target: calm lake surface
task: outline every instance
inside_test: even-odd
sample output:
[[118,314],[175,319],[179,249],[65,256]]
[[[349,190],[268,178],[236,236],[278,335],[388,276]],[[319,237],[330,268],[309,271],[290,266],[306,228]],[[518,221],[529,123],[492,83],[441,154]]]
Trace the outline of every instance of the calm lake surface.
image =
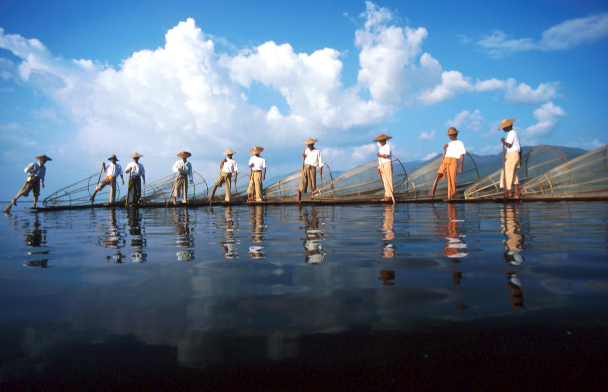
[[608,202],[562,202],[506,204],[487,203],[320,206],[247,206],[126,210],[122,208],[51,212],[18,211],[3,217],[0,226],[0,385],[41,388],[49,382],[82,385],[102,389],[119,386],[211,388],[246,389],[349,385],[356,389],[382,389],[406,385],[409,389],[522,387],[536,389],[601,385],[606,380],[608,345]]

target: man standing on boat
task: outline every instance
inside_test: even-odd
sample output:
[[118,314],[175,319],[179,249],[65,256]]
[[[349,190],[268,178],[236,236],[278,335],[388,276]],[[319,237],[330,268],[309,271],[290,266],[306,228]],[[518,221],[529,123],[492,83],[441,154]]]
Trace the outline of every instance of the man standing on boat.
[[121,177],[122,185],[124,185],[124,181],[122,167],[116,163],[118,161],[117,156],[113,155],[108,159],[111,163],[107,165],[102,161],[102,171],[105,171],[105,177],[102,182],[98,184],[90,199],[93,203],[96,193],[103,189],[106,185],[110,185],[110,203],[114,203],[116,194],[116,179],[119,175]]
[[380,149],[377,154],[379,163],[377,175],[381,176],[385,191],[385,196],[381,201],[389,201],[394,200],[393,189],[393,180],[392,153],[390,145],[386,141],[392,137],[382,134],[373,140],[380,143]]
[[264,158],[260,157],[260,153],[265,149],[261,147],[254,146],[253,150],[250,150],[250,154],[255,154],[250,158],[249,165],[251,169],[251,177],[249,185],[247,192],[249,196],[250,201],[262,202],[262,182],[265,178],[266,170],[266,162]]
[[5,212],[9,211],[12,205],[17,205],[18,198],[22,196],[28,196],[30,191],[32,191],[34,200],[33,207],[37,208],[37,202],[41,187],[44,188],[44,180],[46,171],[45,162],[53,160],[45,155],[34,157],[39,161],[29,164],[24,170],[28,176],[26,181],[22,188],[16,196],[16,197],[11,200],[11,204],[7,208]]
[[182,203],[187,203],[188,180],[189,178],[190,184],[193,184],[193,174],[191,162],[187,162],[187,158],[191,156],[191,153],[184,151],[181,152],[176,155],[181,159],[176,162],[173,167],[173,172],[177,173],[177,177],[175,182],[173,194],[173,204],[176,205],[176,198],[181,196],[182,200]]
[[235,154],[234,150],[229,149],[222,153],[228,156],[224,158],[220,164],[220,174],[213,188],[209,201],[211,202],[214,196],[216,190],[218,186],[225,184],[226,190],[225,201],[230,202],[231,187],[230,180],[234,174],[234,184],[236,189],[238,166],[235,160],[232,159],[233,154]]
[[460,159],[460,167],[459,172],[463,173],[463,166],[464,156],[466,153],[463,142],[457,139],[458,132],[456,128],[450,127],[447,134],[452,142],[444,145],[444,154],[441,165],[438,171],[429,195],[434,196],[435,189],[439,180],[447,177],[448,187],[448,199],[452,199],[456,193],[456,177],[458,165],[458,159]]
[[141,196],[141,189],[142,177],[144,186],[145,186],[145,170],[142,164],[138,164],[139,158],[143,156],[136,152],[129,158],[133,158],[133,162],[129,163],[126,168],[124,172],[130,174],[129,178],[128,189],[127,193],[128,197],[127,204],[135,204],[140,202]]
[[[512,125],[515,121],[515,119],[502,120],[498,130],[503,129],[507,134],[507,138],[501,138],[501,142],[507,149],[506,158],[503,171],[501,173],[500,187],[505,189],[506,196],[511,197],[520,198],[519,191],[518,169],[521,161],[521,148],[518,136]],[[511,189],[512,185],[514,185],[514,195]],[[505,176],[506,178],[506,188],[505,185]]]
[[322,174],[322,170],[324,163],[321,155],[321,151],[314,148],[314,144],[317,140],[309,138],[303,143],[309,147],[302,153],[303,160],[303,166],[301,178],[298,189],[297,201],[300,202],[302,193],[306,193],[309,187],[311,191],[311,200],[312,200],[316,191],[316,168],[318,168],[319,174]]

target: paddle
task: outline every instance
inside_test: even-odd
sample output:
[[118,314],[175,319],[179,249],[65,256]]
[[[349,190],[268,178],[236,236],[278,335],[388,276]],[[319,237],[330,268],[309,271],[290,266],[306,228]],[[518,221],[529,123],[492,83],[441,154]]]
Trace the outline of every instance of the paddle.
[[174,196],[175,189],[177,182],[177,176],[180,174],[176,174],[173,185],[172,190],[168,199],[166,206],[167,209],[168,207],[169,202],[170,204],[171,196]]
[[503,171],[502,175],[504,191],[503,196],[503,203],[506,203],[507,199],[506,177],[506,172],[505,153],[505,146],[503,142],[503,160],[502,158],[503,164]]
[[125,209],[128,206],[129,194],[131,179],[131,175],[132,171],[133,170],[129,171],[129,177],[127,187],[126,199],[125,204]]

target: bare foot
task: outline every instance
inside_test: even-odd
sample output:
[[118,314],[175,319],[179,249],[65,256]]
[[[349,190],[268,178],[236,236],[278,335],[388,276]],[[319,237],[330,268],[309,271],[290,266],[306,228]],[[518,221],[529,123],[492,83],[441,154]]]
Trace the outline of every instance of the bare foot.
[[173,201],[173,205],[176,205],[177,204],[175,198]]
[[391,198],[390,197],[386,197],[380,200],[386,202],[387,201],[391,201]]
[[12,205],[17,206],[17,199],[15,198],[16,199],[12,199],[11,202]]
[[429,196],[433,197],[434,195],[434,191],[431,191],[429,194]]

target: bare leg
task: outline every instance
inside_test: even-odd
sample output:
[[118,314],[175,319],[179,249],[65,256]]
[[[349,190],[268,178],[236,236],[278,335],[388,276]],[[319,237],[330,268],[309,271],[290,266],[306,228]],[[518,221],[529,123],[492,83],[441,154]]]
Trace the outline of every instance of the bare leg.
[[297,201],[300,202],[301,200],[301,191],[298,190]]
[[34,196],[34,198],[33,207],[36,208],[37,206],[38,196]]
[[434,195],[436,188],[438,182],[440,177],[440,174],[438,174],[435,179],[433,184],[431,192],[429,194],[430,196],[434,196]]
[[211,195],[209,198],[210,203],[211,202],[214,196],[215,192],[217,188],[217,185],[213,187]]
[[514,187],[515,191],[514,192],[514,197],[516,198],[520,198],[519,191],[519,189],[518,184],[515,184]]

